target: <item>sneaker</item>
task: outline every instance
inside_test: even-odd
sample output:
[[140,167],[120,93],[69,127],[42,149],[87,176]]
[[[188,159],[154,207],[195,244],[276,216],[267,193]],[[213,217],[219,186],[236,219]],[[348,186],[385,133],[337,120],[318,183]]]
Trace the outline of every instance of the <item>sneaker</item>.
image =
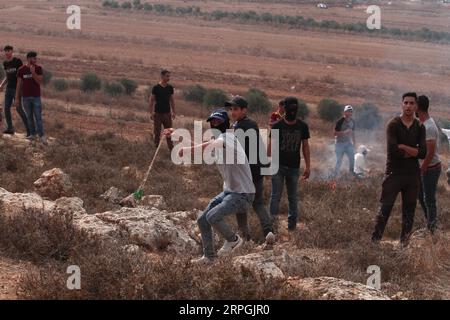
[[3,134],[12,135],[16,134],[15,133],[14,130],[10,129],[6,129],[4,132],[3,130]]
[[207,265],[213,263],[214,260],[203,255],[201,258],[192,259],[190,262],[195,265]]
[[33,135],[30,135],[26,136],[26,139],[30,141],[31,141],[35,140],[35,136]]
[[237,239],[236,241],[232,242],[225,241],[224,245],[222,247],[218,252],[218,256],[223,256],[228,254],[236,250],[240,247],[241,247],[244,241],[239,235],[236,235]]
[[276,238],[274,233],[273,232],[269,232],[266,236],[265,239],[265,243],[268,245],[273,245],[275,242]]
[[40,137],[40,140],[43,145],[48,145],[48,142],[46,137],[45,136],[41,136],[43,137]]

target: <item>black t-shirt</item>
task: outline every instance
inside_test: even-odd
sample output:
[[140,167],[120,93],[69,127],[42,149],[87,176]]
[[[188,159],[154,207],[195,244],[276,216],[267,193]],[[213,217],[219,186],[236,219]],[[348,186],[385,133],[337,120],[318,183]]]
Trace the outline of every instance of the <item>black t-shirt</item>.
[[[356,127],[355,122],[351,117],[348,121],[345,117],[343,117],[337,121],[335,128],[335,131],[339,132],[344,131],[348,129],[355,131]],[[344,135],[346,136],[337,136],[336,138],[336,142],[340,143],[344,143],[351,142],[352,138],[348,135]]]
[[158,84],[154,86],[152,90],[152,94],[155,95],[156,104],[155,107],[155,112],[158,113],[171,113],[170,99],[173,94],[174,94],[174,90],[173,86],[169,85],[168,85],[164,87],[159,84]]
[[301,151],[302,141],[310,138],[310,134],[308,125],[304,122],[298,118],[296,123],[291,125],[287,124],[283,119],[273,125],[272,130],[277,129],[279,130],[279,160],[281,166],[286,166],[290,168],[300,168]]
[[11,61],[5,61],[4,60],[3,65],[7,78],[7,88],[15,89],[17,84],[17,72],[22,65],[23,65],[22,61],[18,58],[14,57]]

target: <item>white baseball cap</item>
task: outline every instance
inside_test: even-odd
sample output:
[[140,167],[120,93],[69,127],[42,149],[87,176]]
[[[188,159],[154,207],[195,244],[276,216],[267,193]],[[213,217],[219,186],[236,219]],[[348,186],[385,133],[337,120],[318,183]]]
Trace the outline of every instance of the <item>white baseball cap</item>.
[[344,109],[344,112],[351,111],[353,111],[353,107],[350,105],[346,105]]

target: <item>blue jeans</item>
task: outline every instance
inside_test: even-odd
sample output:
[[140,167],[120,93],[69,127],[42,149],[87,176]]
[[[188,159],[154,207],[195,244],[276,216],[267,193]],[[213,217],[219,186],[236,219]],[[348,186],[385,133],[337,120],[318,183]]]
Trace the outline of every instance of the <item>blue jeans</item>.
[[334,174],[334,176],[338,176],[341,167],[344,154],[347,155],[349,162],[349,171],[352,175],[354,172],[354,155],[355,157],[354,147],[352,143],[350,142],[347,142],[343,143],[336,143],[335,147],[336,157],[336,164]]
[[[14,131],[14,128],[12,120],[11,108],[15,99],[16,91],[16,89],[12,88],[6,88],[5,93],[5,115],[7,127],[7,130],[12,131]],[[19,105],[16,110],[23,122],[27,132],[27,136],[29,133],[28,122],[27,117],[22,107],[22,105]]]
[[427,226],[429,230],[433,232],[435,230],[437,221],[437,214],[436,195],[439,178],[441,174],[442,169],[439,165],[438,167],[427,170],[425,174],[421,178],[421,183],[420,187],[419,200],[427,221]]
[[287,193],[288,199],[288,221],[291,223],[296,223],[298,216],[298,199],[297,195],[299,176],[299,168],[292,168],[285,166],[280,166],[278,173],[272,177],[272,189],[270,201],[270,214],[273,216],[278,215],[279,211],[279,205],[282,195],[284,184],[286,184]]
[[237,214],[245,212],[250,208],[254,198],[254,194],[243,194],[224,191],[212,199],[202,214],[198,217],[197,222],[201,232],[204,255],[209,258],[214,258],[215,256],[213,232],[212,227],[226,240],[230,242],[235,241],[236,235],[229,227],[225,221],[225,217],[232,214]]
[[42,106],[40,97],[23,97],[23,106],[24,106],[28,121],[28,126],[30,131],[30,135],[34,136],[37,133],[40,137],[44,136],[43,124],[42,117]]

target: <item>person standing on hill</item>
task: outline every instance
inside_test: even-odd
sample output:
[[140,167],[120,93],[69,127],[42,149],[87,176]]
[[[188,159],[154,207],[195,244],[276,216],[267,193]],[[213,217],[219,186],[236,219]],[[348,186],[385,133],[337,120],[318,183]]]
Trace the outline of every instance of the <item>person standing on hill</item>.
[[404,93],[402,100],[402,114],[394,118],[388,123],[386,132],[387,144],[387,156],[385,178],[383,182],[380,202],[381,206],[377,217],[374,231],[372,235],[372,241],[377,244],[381,239],[397,197],[400,192],[402,196],[402,227],[400,239],[402,246],[407,246],[412,230],[418,195],[420,187],[421,173],[419,163],[419,159],[424,159],[427,153],[426,136],[426,128],[414,117],[417,110],[417,96],[415,92]]
[[[279,121],[273,125],[272,132],[278,129],[279,137],[279,169],[277,173],[272,176],[272,189],[270,201],[270,213],[275,220],[279,213],[279,205],[285,183],[286,184],[288,199],[288,230],[293,231],[296,229],[298,217],[298,181],[300,177],[301,152],[303,154],[306,166],[301,180],[307,180],[310,175],[310,149],[309,144],[310,134],[308,125],[302,120],[297,118],[298,108],[298,100],[294,97],[289,97],[284,100],[285,108],[285,116]],[[271,154],[272,147],[269,143],[269,154]]]
[[41,142],[45,145],[47,145],[47,140],[44,134],[42,115],[41,88],[43,81],[43,70],[41,66],[37,65],[37,52],[32,51],[27,54],[27,64],[22,66],[18,71],[17,78],[18,78],[17,82],[15,102],[16,109],[21,108],[21,100],[23,103],[28,120],[29,134],[26,139],[34,140],[37,132]]
[[[174,93],[174,89],[172,85],[169,84],[171,74],[169,70],[165,69],[161,71],[161,78],[159,83],[152,88],[152,92],[150,100],[150,108],[151,118],[154,122],[154,141],[156,146],[159,145],[161,137],[161,127],[167,128],[171,128],[176,117]],[[168,136],[167,141],[169,149],[173,150],[173,143]]]
[[269,124],[269,128],[273,128],[271,127],[277,122],[282,119],[285,113],[284,106],[284,100],[279,101],[279,102],[277,111],[273,112],[270,117]]
[[334,177],[338,177],[339,173],[341,167],[344,154],[347,155],[349,163],[349,171],[353,176],[354,172],[354,159],[355,153],[354,149],[355,141],[355,122],[352,117],[353,115],[353,108],[350,104],[344,107],[344,116],[338,120],[336,124],[334,133],[336,140],[335,148],[336,158],[336,164],[334,172]]
[[[14,50],[12,46],[8,45],[4,47],[5,59],[3,65],[6,75],[5,79],[1,82],[0,87],[0,93],[6,85],[5,94],[5,101],[4,105],[5,109],[6,129],[3,133],[13,135],[15,132],[12,119],[11,108],[13,106],[16,95],[17,79],[17,75],[18,71],[23,64],[20,58],[14,57]],[[18,105],[16,105],[16,110],[23,122],[26,129],[27,136],[31,135],[30,134],[27,117],[24,111],[21,103]]]
[[439,149],[440,145],[439,140],[439,130],[433,118],[429,114],[429,98],[423,95],[418,97],[418,110],[417,114],[419,119],[425,128],[426,132],[426,136],[427,154],[421,165],[421,182],[420,187],[419,200],[427,221],[427,227],[432,234],[436,230],[437,218],[437,214],[436,195],[438,182],[442,171],[441,161],[439,155]]
[[[247,158],[249,162],[252,176],[252,180],[255,187],[255,198],[253,202],[253,208],[258,218],[267,244],[272,245],[275,241],[275,237],[271,218],[264,204],[264,177],[261,173],[261,156],[267,154],[260,151],[264,146],[260,135],[258,124],[247,116],[248,104],[246,100],[239,96],[235,96],[232,100],[225,103],[225,107],[231,108],[231,117],[234,122],[232,126],[240,144],[244,147]],[[250,239],[248,227],[247,213],[237,214],[238,224],[245,238]]]

